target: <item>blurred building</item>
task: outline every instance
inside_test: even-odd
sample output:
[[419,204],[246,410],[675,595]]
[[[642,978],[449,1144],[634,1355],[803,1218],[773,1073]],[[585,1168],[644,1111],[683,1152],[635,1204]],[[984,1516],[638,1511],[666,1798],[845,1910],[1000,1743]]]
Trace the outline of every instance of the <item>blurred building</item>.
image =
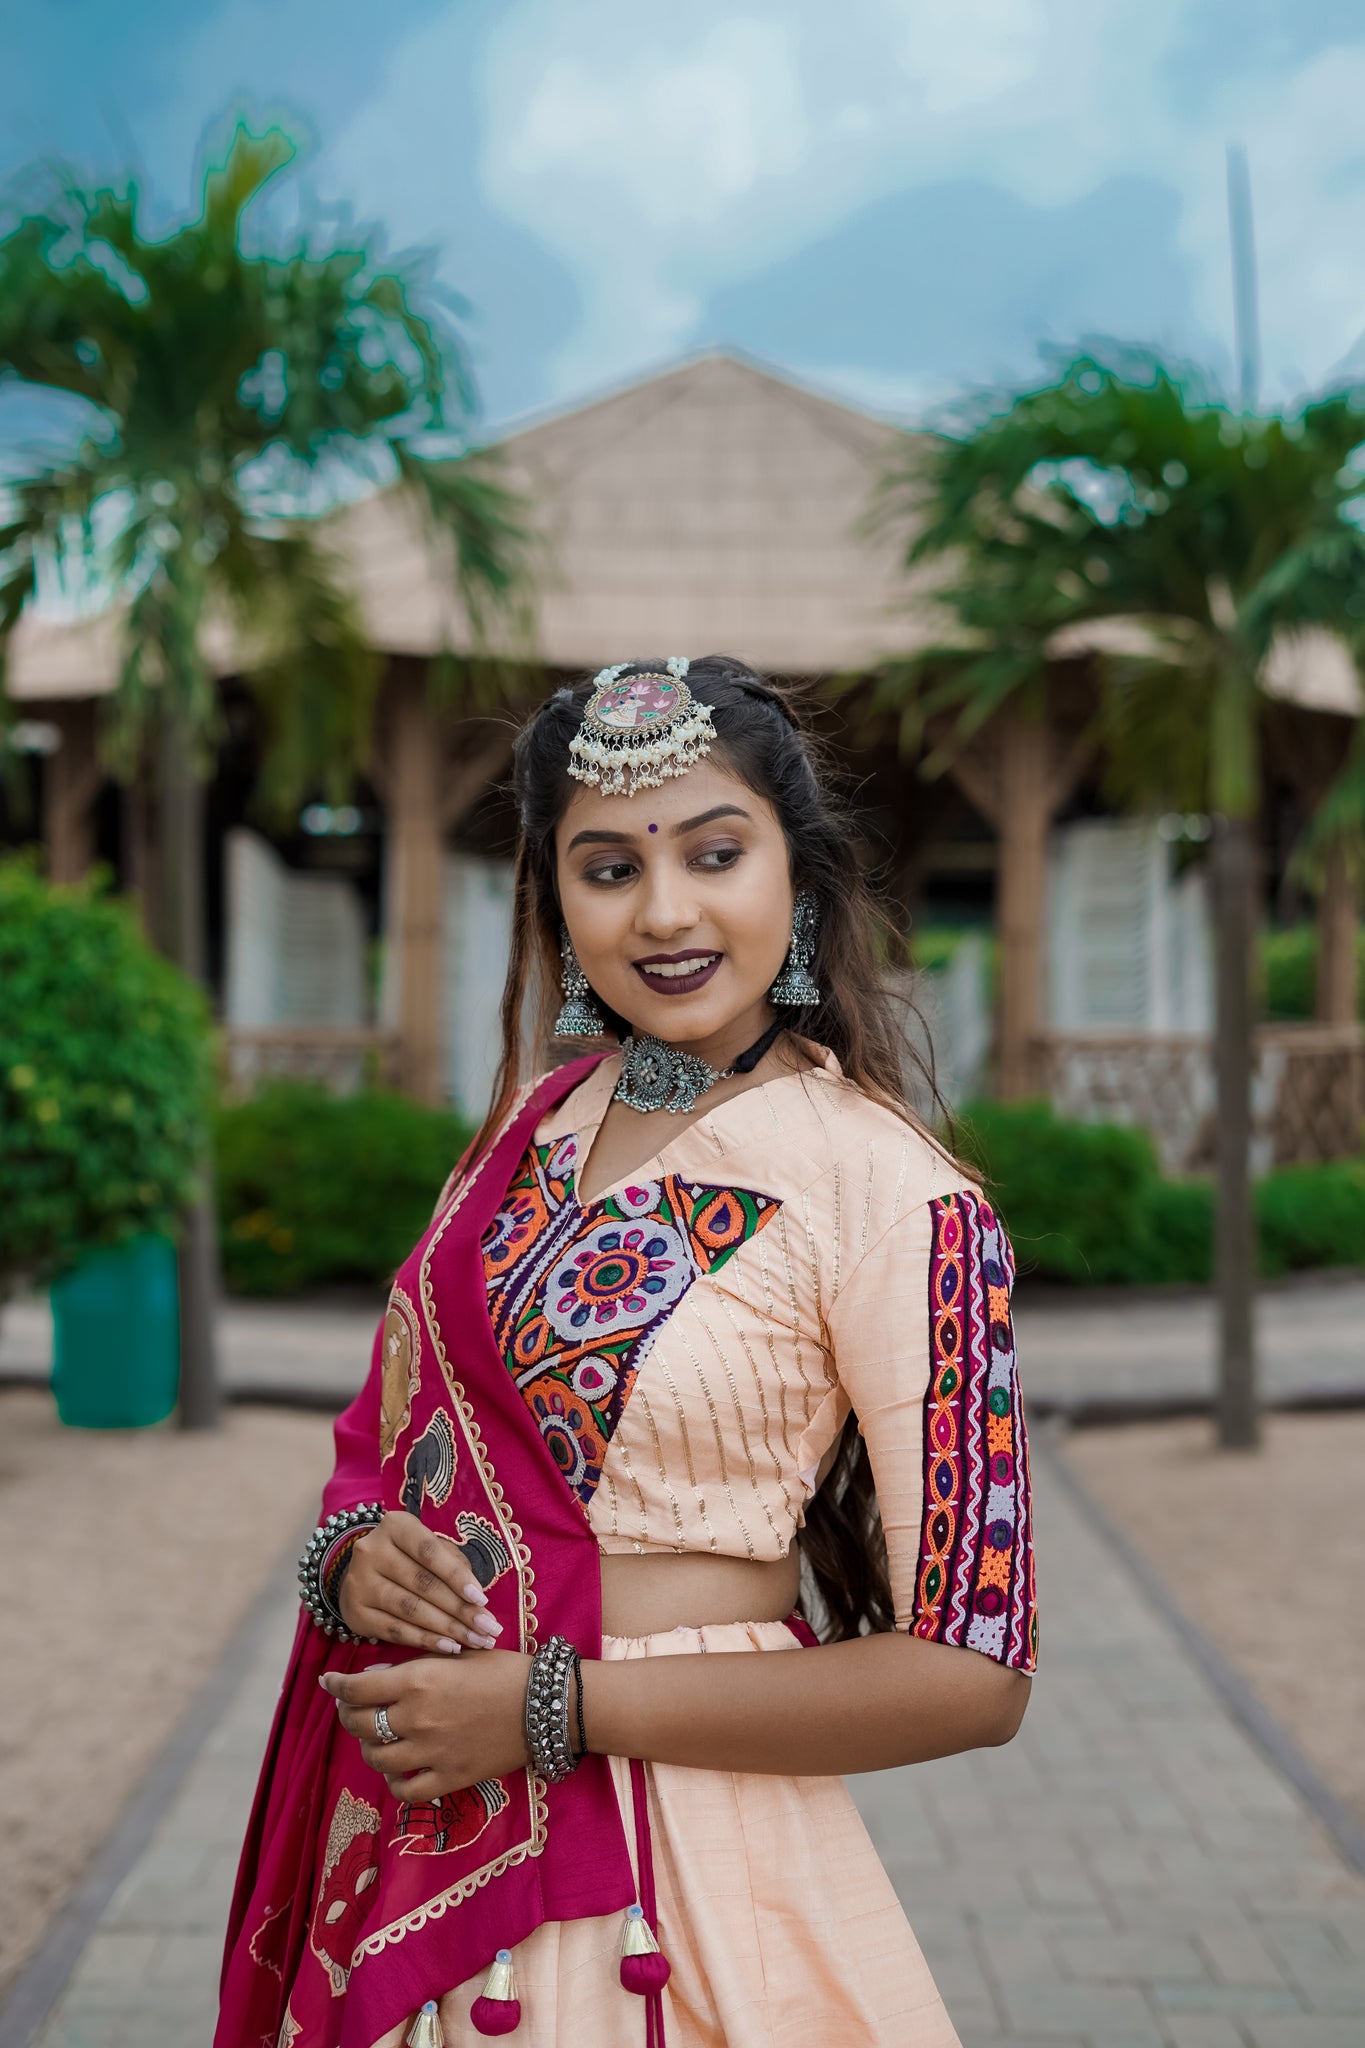
[[[240,1086],[264,1070],[318,1071],[343,1084],[378,1068],[420,1096],[482,1107],[505,954],[512,824],[504,791],[513,720],[440,714],[427,691],[430,663],[474,644],[451,577],[411,508],[395,490],[356,503],[328,521],[329,537],[387,667],[369,772],[348,806],[309,803],[291,831],[267,826],[251,806],[260,750],[256,708],[225,637],[208,651],[221,678],[226,736],[209,799],[208,897],[211,977],[220,995]],[[712,354],[510,434],[502,445],[508,480],[527,495],[537,538],[530,691],[633,655],[727,651],[797,684],[852,679],[934,637],[931,591],[902,570],[905,540],[871,518],[887,460],[905,445],[900,429],[729,354]],[[1105,817],[1097,761],[1085,735],[1094,701],[1088,648],[1059,649],[1046,731],[998,720],[938,782],[925,783],[891,743],[862,740],[855,708],[824,710],[821,722],[854,781],[871,851],[904,918],[986,926],[1012,881],[1034,966],[1003,989],[1003,1060],[1015,1093],[1050,1030],[1082,1031],[1058,992],[1095,982],[1085,961],[1047,959],[1045,847],[1052,833],[1052,873],[1077,880],[1089,865],[1065,829]],[[146,798],[114,788],[96,765],[96,713],[119,673],[118,617],[71,623],[26,616],[12,639],[9,688],[36,752],[34,770],[51,873],[68,879],[100,857],[145,897],[155,891],[156,847]],[[1267,805],[1267,889],[1282,890],[1291,831],[1360,708],[1354,673],[1324,646],[1287,648],[1270,682],[1284,726]],[[1186,886],[1181,909],[1152,898],[1167,937],[1153,942],[1173,987],[1198,984],[1202,923]],[[939,996],[957,1018],[973,1006],[963,970]],[[1161,1032],[1160,1004],[1134,1030]],[[1010,850],[1036,848],[1036,874]]]

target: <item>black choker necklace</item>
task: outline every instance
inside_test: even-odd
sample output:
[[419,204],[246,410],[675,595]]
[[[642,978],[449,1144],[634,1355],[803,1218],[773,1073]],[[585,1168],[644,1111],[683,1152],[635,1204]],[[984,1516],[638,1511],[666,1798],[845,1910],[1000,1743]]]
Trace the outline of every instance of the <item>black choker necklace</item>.
[[725,1070],[716,1070],[701,1058],[682,1052],[653,1036],[632,1034],[622,1043],[622,1068],[612,1098],[643,1114],[665,1108],[672,1113],[683,1113],[693,1108],[699,1097],[720,1081],[733,1075],[750,1073],[786,1027],[785,1019],[779,1019]]

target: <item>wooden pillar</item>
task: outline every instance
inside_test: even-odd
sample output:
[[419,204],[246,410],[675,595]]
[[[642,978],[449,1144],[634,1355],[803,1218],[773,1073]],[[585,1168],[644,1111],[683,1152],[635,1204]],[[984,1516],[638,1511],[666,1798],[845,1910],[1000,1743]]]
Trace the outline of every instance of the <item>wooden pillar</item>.
[[49,878],[55,883],[70,884],[84,879],[94,858],[93,804],[104,777],[97,755],[95,733],[95,706],[93,701],[78,701],[54,707],[50,717],[61,733],[61,745],[47,758],[44,769],[44,834]]
[[1357,1022],[1358,992],[1357,935],[1359,924],[1359,901],[1343,851],[1336,847],[1327,855],[1317,913],[1316,1018],[1324,1024],[1347,1025]]
[[121,794],[121,856],[124,895],[136,906],[144,933],[153,941],[161,926],[159,883],[160,860],[156,831],[155,807],[147,773],[141,769],[135,778],[124,785]]
[[393,864],[393,887],[386,893],[392,921],[386,939],[396,950],[397,1024],[400,1040],[400,1079],[405,1090],[419,1100],[436,1105],[445,1098],[442,986],[443,956],[441,750],[427,703],[424,671],[406,662],[393,675],[387,696],[386,775],[388,801],[389,857]]
[[1047,833],[1054,813],[1049,774],[1049,735],[1046,723],[1011,706],[1001,714],[998,829],[997,914],[1000,947],[998,1088],[1003,1099],[1014,1100],[1031,1094],[1034,1084],[1034,1042],[1041,1027]]
[[1047,836],[1053,819],[1088,759],[1092,743],[1084,733],[1068,744],[1044,716],[1008,702],[981,735],[951,760],[951,771],[973,805],[998,833],[996,920],[1000,949],[997,1057],[997,1090],[1005,1101],[1027,1097],[1037,1085],[1033,1045],[1042,1027]]

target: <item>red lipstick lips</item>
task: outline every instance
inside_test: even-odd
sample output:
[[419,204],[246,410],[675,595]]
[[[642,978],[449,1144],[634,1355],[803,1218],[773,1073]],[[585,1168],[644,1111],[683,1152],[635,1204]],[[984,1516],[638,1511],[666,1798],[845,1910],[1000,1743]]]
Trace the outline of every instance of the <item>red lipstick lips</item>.
[[722,956],[719,952],[700,949],[689,949],[680,953],[651,955],[632,963],[641,980],[655,993],[668,996],[688,994],[704,986],[718,969]]

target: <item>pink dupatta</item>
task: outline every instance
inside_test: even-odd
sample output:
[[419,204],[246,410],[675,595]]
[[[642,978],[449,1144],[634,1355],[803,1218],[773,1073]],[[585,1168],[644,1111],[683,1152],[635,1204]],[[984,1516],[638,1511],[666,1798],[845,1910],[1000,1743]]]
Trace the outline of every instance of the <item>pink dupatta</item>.
[[[528,1936],[542,1921],[603,1915],[631,1904],[636,1895],[622,1822],[606,1759],[590,1755],[566,1782],[550,1788],[528,1769],[420,1807],[395,1803],[315,1681],[324,1669],[353,1670],[411,1655],[391,1646],[339,1645],[302,1615],[247,1830],[228,1927],[216,2048],[365,2048]],[[364,1388],[336,1425],[337,1464],[324,1495],[324,1513],[378,1499],[390,1510],[405,1505],[434,1530],[482,1551],[490,1611],[503,1624],[503,1642],[526,1650],[558,1631],[590,1658],[601,1654],[600,1571],[596,1541],[495,1346],[488,1315],[480,1242],[539,1123],[590,1071],[591,1059],[561,1069],[533,1092],[493,1146],[459,1183],[398,1275]]]

